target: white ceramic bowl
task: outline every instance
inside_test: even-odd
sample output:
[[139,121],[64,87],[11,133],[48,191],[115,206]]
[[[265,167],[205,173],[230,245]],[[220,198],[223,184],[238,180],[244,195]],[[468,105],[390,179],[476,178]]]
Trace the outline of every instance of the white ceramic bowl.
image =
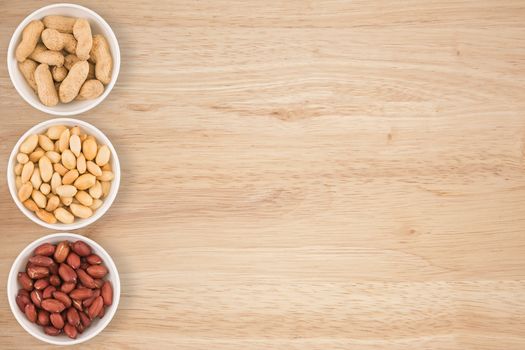
[[[112,89],[118,77],[120,65],[120,52],[118,42],[114,33],[106,21],[95,12],[85,7],[74,4],[62,3],[46,6],[35,11],[26,17],[16,29],[12,36],[8,49],[7,60],[9,75],[14,86],[24,100],[38,110],[51,114],[61,116],[67,116],[79,114],[87,111],[93,108],[103,101],[108,95]],[[21,39],[23,30],[30,21],[43,18],[48,15],[61,15],[88,19],[93,34],[100,34],[104,35],[109,44],[113,60],[113,68],[111,82],[106,86],[102,95],[95,99],[91,100],[79,101],[75,100],[67,104],[61,103],[55,106],[51,107],[46,106],[41,103],[37,95],[28,84],[18,68],[17,62],[15,56],[15,50]]]
[[[118,271],[110,255],[98,244],[92,240],[82,236],[70,233],[58,233],[45,236],[31,243],[18,255],[12,266],[8,277],[7,286],[7,294],[10,307],[13,314],[21,326],[29,333],[38,339],[51,344],[60,345],[70,345],[82,343],[94,337],[102,331],[110,322],[117,310],[120,297],[120,281]],[[106,309],[103,319],[96,318],[89,327],[75,339],[71,339],[63,334],[56,336],[50,336],[45,334],[42,327],[29,321],[16,303],[16,297],[20,288],[17,278],[18,272],[24,271],[26,263],[36,247],[43,243],[51,243],[56,244],[64,240],[68,240],[72,242],[79,240],[83,241],[89,245],[92,249],[93,253],[99,255],[103,260],[104,264],[108,269],[108,275],[104,278],[110,281],[113,287],[113,304]]]
[[[30,219],[34,222],[44,227],[56,230],[75,230],[86,226],[98,220],[111,206],[118,192],[120,181],[120,166],[117,154],[109,139],[98,129],[94,126],[86,122],[80,120],[68,118],[58,118],[45,121],[29,129],[17,142],[12,151],[8,162],[7,173],[8,186],[13,199],[20,210]],[[107,197],[103,199],[103,203],[101,207],[94,211],[93,215],[86,219],[75,218],[75,222],[71,224],[65,224],[58,222],[55,224],[49,224],[39,219],[34,212],[29,211],[18,198],[15,180],[14,167],[17,162],[16,157],[21,143],[30,135],[44,133],[51,125],[60,125],[73,126],[77,125],[86,133],[95,137],[97,143],[107,145],[111,152],[111,156],[110,161],[114,175],[110,191]]]

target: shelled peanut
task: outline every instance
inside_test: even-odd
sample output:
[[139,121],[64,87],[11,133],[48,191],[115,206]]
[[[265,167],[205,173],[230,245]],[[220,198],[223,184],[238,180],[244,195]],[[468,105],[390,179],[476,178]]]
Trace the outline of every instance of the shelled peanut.
[[44,133],[39,135],[35,134],[29,136],[21,144],[16,158],[17,162],[14,168],[16,186],[19,199],[26,208],[34,212],[39,219],[47,223],[52,224],[59,222],[70,225],[77,218],[85,219],[91,217],[96,210],[103,204],[103,200],[109,193],[114,176],[110,162],[111,152],[107,145],[99,145],[94,137],[86,134],[77,126],[69,128],[62,125],[53,125]]
[[104,317],[105,309],[113,304],[113,286],[109,280],[104,280],[108,273],[108,269],[104,266],[101,258],[92,252],[91,246],[82,241],[71,242],[63,241],[56,245],[49,243],[44,243],[37,247],[29,259],[24,272],[18,272],[17,278],[20,288],[15,300],[18,306],[28,320],[41,326],[46,334],[54,336],[64,333],[69,337],[74,339],[81,333],[90,326],[94,319]]
[[61,16],[47,16],[40,20],[35,20],[31,22],[23,29],[21,41],[17,47],[15,53],[19,68],[30,87],[36,92],[41,102],[47,106],[56,106],[59,102],[68,103],[75,100],[81,100],[94,99],[102,95],[106,85],[110,83],[113,64],[112,58],[108,43],[105,37],[99,34],[93,35],[89,23],[86,19]]

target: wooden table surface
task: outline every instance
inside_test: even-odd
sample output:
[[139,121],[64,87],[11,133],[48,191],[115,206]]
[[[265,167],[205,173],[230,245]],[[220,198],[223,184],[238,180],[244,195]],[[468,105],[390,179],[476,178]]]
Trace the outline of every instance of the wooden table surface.
[[[101,220],[77,232],[100,242],[112,255],[121,273],[122,291],[120,308],[107,330],[79,349],[390,349],[525,349],[525,5],[524,1],[232,1],[135,1],[80,1],[103,16],[114,29],[121,45],[122,63],[119,79],[109,98],[98,107],[77,117],[100,127],[113,142],[121,159],[122,183],[116,202]],[[30,222],[13,204],[4,178],[0,183],[0,291],[0,348],[51,349],[25,332],[12,316],[5,293],[8,268],[27,243],[52,232]],[[23,131],[53,116],[36,111],[20,98],[11,83],[4,63],[0,67],[0,169],[3,173],[11,149]],[[48,1],[2,1],[0,17],[0,57],[5,57],[9,38],[22,18]]]

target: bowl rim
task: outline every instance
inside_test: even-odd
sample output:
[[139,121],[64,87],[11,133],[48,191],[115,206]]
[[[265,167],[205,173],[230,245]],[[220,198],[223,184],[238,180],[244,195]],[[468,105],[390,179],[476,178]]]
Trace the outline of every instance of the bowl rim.
[[[71,118],[56,118],[49,119],[35,125],[25,132],[17,141],[12,150],[8,159],[7,170],[7,180],[9,191],[13,200],[21,212],[32,221],[37,224],[46,228],[62,231],[75,230],[85,227],[95,222],[99,219],[109,210],[117,196],[119,190],[121,173],[120,166],[120,162],[116,151],[113,145],[107,136],[99,129],[93,125],[82,120]],[[15,183],[14,165],[20,144],[30,135],[34,133],[38,129],[60,124],[63,123],[75,124],[88,131],[93,130],[100,135],[93,135],[109,147],[114,163],[113,169],[114,177],[111,184],[111,189],[102,206],[94,212],[91,217],[77,221],[72,224],[66,224],[60,223],[50,224],[41,220],[32,212],[28,210],[18,198],[18,194]]]
[[[7,60],[8,70],[11,82],[22,99],[36,109],[49,114],[60,116],[71,116],[83,113],[90,110],[100,104],[110,93],[118,79],[120,68],[120,49],[118,41],[111,27],[98,13],[86,7],[80,5],[68,3],[57,3],[42,7],[32,12],[23,19],[12,34],[8,47],[7,54]],[[113,73],[114,77],[105,88],[103,94],[96,99],[82,107],[69,111],[58,111],[51,107],[46,106],[38,100],[34,101],[28,99],[23,91],[15,81],[14,76],[14,69],[18,69],[14,55],[15,47],[20,37],[23,30],[27,24],[41,13],[47,10],[61,7],[74,8],[88,13],[93,16],[102,27],[104,27],[109,34],[110,38],[106,38],[115,43],[116,52],[112,52],[113,64]]]
[[[27,333],[44,342],[55,345],[70,345],[79,344],[87,341],[98,335],[103,330],[104,330],[114,317],[118,308],[120,299],[120,279],[118,270],[111,256],[100,244],[89,238],[78,234],[67,232],[55,233],[44,236],[37,239],[28,244],[18,255],[11,266],[7,282],[7,288],[8,300],[12,314],[20,325]],[[114,276],[115,282],[111,281],[113,285],[113,298],[112,309],[97,324],[98,329],[88,336],[84,338],[71,339],[67,338],[68,342],[66,343],[55,341],[42,336],[42,334],[33,332],[32,330],[27,328],[21,319],[23,314],[14,310],[19,310],[15,300],[16,297],[10,293],[13,285],[17,283],[16,281],[18,272],[15,268],[26,255],[40,244],[59,236],[66,236],[72,240],[81,240],[107,255],[104,262],[110,272],[114,272]]]

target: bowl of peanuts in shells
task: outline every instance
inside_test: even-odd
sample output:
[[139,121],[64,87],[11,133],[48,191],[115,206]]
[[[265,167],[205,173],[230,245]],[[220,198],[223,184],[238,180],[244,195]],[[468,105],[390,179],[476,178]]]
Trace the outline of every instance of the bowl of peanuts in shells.
[[28,130],[19,140],[14,147],[9,158],[7,170],[8,187],[15,203],[22,213],[35,223],[54,230],[72,230],[84,227],[94,222],[104,215],[115,200],[120,185],[120,166],[117,154],[109,139],[96,127],[81,120],[66,118],[59,118],[45,121]]
[[54,115],[67,116],[83,113],[95,107],[107,97],[115,84],[120,70],[120,52],[118,42],[112,29],[102,17],[90,9],[74,4],[61,3],[47,6],[34,11],[22,21],[13,34],[8,48],[7,61],[10,78],[16,90],[25,101],[38,110]]
[[55,233],[40,238],[27,245],[13,262],[7,281],[7,292],[10,308],[18,323],[30,334],[41,341],[56,345],[74,345],[90,340],[108,326],[117,310],[120,297],[120,280],[118,271],[114,262],[106,250],[96,242],[83,236],[70,233]]

